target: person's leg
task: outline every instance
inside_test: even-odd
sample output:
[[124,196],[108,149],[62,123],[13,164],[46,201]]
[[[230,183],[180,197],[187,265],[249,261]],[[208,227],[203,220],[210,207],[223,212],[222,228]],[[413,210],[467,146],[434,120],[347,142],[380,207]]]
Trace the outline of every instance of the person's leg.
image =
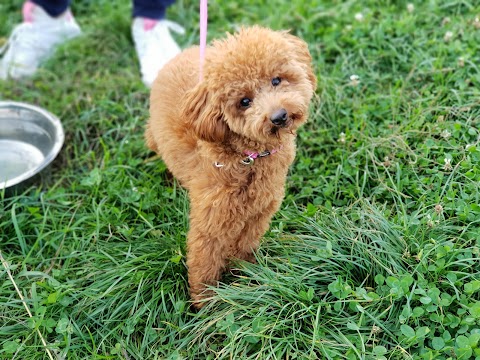
[[139,17],[151,19],[160,20],[165,18],[165,14],[167,7],[173,4],[176,0],[133,0],[133,18]]
[[180,52],[180,48],[171,35],[170,30],[180,33],[184,32],[183,28],[177,24],[165,19],[165,14],[167,7],[175,2],[175,0],[133,0],[133,16],[132,33],[135,44],[136,51],[139,59],[143,81],[146,86],[150,87],[162,67]]
[[70,4],[70,0],[31,0],[31,2],[41,7],[52,17],[57,17],[64,13],[68,9]]
[[0,53],[4,52],[3,56],[0,60],[0,79],[12,78],[17,79],[27,77],[34,75],[40,63],[50,56],[53,52],[56,46],[80,34],[81,30],[68,9],[69,4],[69,0],[53,0],[49,1],[45,0],[34,0],[32,1],[26,1],[23,6],[23,22],[15,27],[6,45]]

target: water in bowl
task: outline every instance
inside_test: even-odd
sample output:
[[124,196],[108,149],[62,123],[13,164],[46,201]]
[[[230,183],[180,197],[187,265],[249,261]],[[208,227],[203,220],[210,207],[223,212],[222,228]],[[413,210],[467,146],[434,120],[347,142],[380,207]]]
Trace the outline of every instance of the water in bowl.
[[9,182],[13,182],[18,177],[23,175],[28,172],[37,168],[44,161],[44,154],[36,147],[25,142],[14,140],[0,139],[0,183]]

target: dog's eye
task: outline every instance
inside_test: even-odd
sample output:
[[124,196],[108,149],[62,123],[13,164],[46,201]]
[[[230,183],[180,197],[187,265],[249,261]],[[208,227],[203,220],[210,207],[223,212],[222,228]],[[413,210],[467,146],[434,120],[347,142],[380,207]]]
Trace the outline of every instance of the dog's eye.
[[281,82],[281,78],[280,77],[276,77],[272,79],[271,82],[274,87],[278,86]]
[[242,98],[240,101],[240,105],[245,108],[249,107],[251,104],[252,100],[248,98]]

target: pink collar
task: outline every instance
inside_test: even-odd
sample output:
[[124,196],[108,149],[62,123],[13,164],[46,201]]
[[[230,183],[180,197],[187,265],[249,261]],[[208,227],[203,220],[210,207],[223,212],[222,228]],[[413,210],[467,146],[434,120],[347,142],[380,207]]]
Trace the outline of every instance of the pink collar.
[[[272,155],[282,150],[283,146],[282,144],[279,149],[268,150],[261,152],[253,152],[249,150],[245,150],[244,153],[247,157],[241,160],[240,163],[247,166],[252,165],[254,164],[254,160],[258,158],[266,157],[267,156]],[[215,167],[220,168],[224,166],[224,164],[215,161],[214,165]]]
[[241,163],[245,165],[253,165],[255,159],[264,157],[275,154],[283,148],[283,144],[278,150],[276,149],[268,150],[261,152],[253,152],[249,150],[245,150],[244,153],[247,157],[241,160]]

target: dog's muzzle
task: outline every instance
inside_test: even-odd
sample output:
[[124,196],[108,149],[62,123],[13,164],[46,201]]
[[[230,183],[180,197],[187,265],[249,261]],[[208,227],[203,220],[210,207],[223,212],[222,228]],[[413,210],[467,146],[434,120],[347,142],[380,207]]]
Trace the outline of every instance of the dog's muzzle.
[[271,122],[276,126],[281,127],[285,127],[287,123],[288,117],[288,112],[283,108],[280,109],[275,111],[270,117]]

